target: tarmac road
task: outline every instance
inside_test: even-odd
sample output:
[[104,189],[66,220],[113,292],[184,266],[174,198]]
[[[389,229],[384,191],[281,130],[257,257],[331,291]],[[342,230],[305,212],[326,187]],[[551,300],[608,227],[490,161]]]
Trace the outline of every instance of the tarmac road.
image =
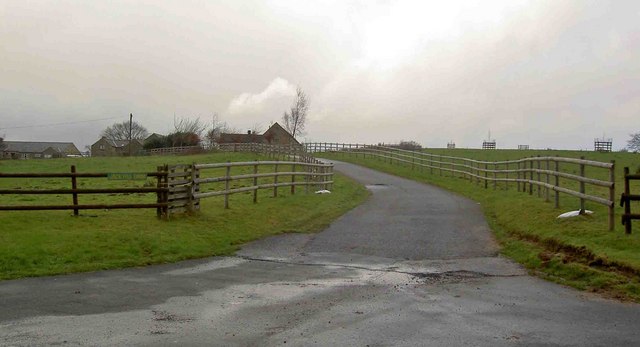
[[484,346],[540,345],[585,346],[640,346],[640,305],[602,299],[529,276],[519,265],[497,255],[497,247],[476,203],[436,188],[344,163],[337,163],[336,169],[368,185],[374,194],[368,201],[333,223],[327,230],[314,235],[294,234],[275,236],[246,245],[236,257],[212,258],[150,267],[0,282],[0,345],[19,346],[48,345],[154,345],[212,345],[261,346],[265,345],[374,346],[440,346],[461,345]]

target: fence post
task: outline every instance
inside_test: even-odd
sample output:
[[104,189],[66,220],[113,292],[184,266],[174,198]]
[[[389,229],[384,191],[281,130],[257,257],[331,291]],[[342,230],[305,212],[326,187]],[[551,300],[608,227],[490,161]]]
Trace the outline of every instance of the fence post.
[[429,155],[428,163],[430,171],[430,174],[433,175],[433,155],[429,154],[428,157]]
[[[555,167],[554,169],[556,173],[555,178],[555,186],[556,188],[560,186],[560,178],[558,174],[559,172],[559,162],[556,158],[555,163]],[[557,190],[555,190],[555,208],[559,208],[560,206],[560,192]]]
[[494,178],[493,185],[493,189],[496,190],[497,190],[497,163],[493,163],[493,180]]
[[[194,211],[194,199],[195,179],[195,174],[194,170],[195,170],[193,166],[191,166],[191,170],[190,174],[191,182],[190,186],[188,190],[188,200],[187,209],[190,213]],[[185,167],[185,172],[187,169],[187,167]]]
[[521,185],[522,185],[520,181],[521,177],[521,171],[520,173],[521,167],[521,162],[517,162],[516,172],[517,174],[517,191],[520,192],[521,192]]
[[622,221],[625,226],[625,234],[631,234],[632,228],[632,219],[630,218],[631,210],[631,200],[629,199],[630,191],[630,184],[628,176],[629,174],[629,168],[625,166],[624,171],[624,180],[625,184],[624,191],[624,213]]
[[[580,198],[580,214],[585,214],[585,200],[584,198]],[[580,176],[584,178],[585,176],[585,166],[582,162],[580,165]],[[585,184],[582,180],[580,183],[580,193],[585,194]],[[581,159],[584,160],[585,156],[581,156]]]
[[[77,189],[77,177],[75,176],[76,170],[76,166],[72,164],[71,168],[72,178],[71,176],[72,189],[75,190]],[[73,195],[73,203],[74,207],[78,206],[78,195],[75,191],[72,195]],[[74,216],[78,216],[79,214],[79,209],[75,208],[74,208]]]
[[[537,182],[541,183],[541,173],[540,175],[541,164],[540,155],[537,155],[538,159],[537,160]],[[537,185],[537,195],[540,199],[541,195],[541,186],[539,185]]]
[[[547,173],[545,174],[546,180],[547,185],[549,185],[550,181],[549,172],[547,171],[550,171],[550,162],[547,158],[546,163],[546,169]],[[545,188],[545,202],[549,202],[550,200],[550,196],[549,187],[547,186]]]
[[488,179],[487,181],[488,175],[488,165],[486,161],[484,164],[484,188],[487,189],[488,187]]
[[469,171],[469,175],[470,183],[474,183],[473,182],[474,164],[473,161],[468,161]]
[[614,229],[615,207],[614,209],[615,202],[614,204],[615,198],[615,160],[611,160],[612,167],[610,169],[609,173],[609,177],[611,184],[609,191],[609,198],[610,202],[609,211],[609,231],[613,231]]
[[508,183],[509,185],[509,161],[508,157],[505,164],[505,171],[506,169],[505,176],[505,191],[508,190],[509,186]]
[[[255,176],[258,174],[258,164],[253,164],[253,188],[254,186],[253,193],[253,202],[254,204],[258,202],[258,177]],[[258,161],[257,159],[253,161]]]
[[308,162],[304,167],[305,174],[304,178],[305,186],[305,193],[307,194],[309,193],[310,177],[310,172]]
[[442,155],[439,155],[439,166],[440,176],[443,176],[442,165],[443,167],[442,160]]
[[274,167],[274,187],[273,196],[274,198],[277,197],[278,191],[278,185],[277,187],[278,181],[278,164],[276,163]]
[[[163,193],[163,202],[167,204],[166,205],[163,209],[165,218],[169,219],[169,207],[168,203],[169,199],[169,192],[168,190]],[[168,189],[169,187],[169,178],[168,174],[169,168],[168,164],[164,164],[163,171],[164,175],[163,178],[164,182],[163,186]]]
[[230,179],[230,174],[231,166],[229,161],[227,161],[226,171],[225,184],[224,204],[224,208],[227,209],[229,208],[229,199]]
[[[157,198],[156,203],[159,204],[162,202],[162,194],[163,194],[160,190],[162,187],[162,180],[161,182],[162,177],[161,175],[157,175],[156,177],[157,181],[156,188],[159,190],[156,192]],[[159,218],[161,218],[162,214],[162,210],[160,206],[158,206],[156,210],[158,219]],[[156,168],[156,172],[159,173],[161,172],[162,166],[157,166]]]
[[294,195],[295,193],[295,180],[296,164],[294,164],[292,165],[292,169],[291,184],[292,182],[291,189],[291,194]]
[[529,164],[529,195],[533,195],[533,180],[534,182],[533,175],[534,175],[533,170],[533,166],[534,166],[532,157],[530,157]]

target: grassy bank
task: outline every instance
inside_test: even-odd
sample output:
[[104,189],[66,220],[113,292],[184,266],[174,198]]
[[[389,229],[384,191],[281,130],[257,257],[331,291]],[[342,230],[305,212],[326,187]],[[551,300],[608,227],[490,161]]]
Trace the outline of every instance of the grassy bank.
[[[0,211],[0,279],[5,279],[117,268],[168,262],[208,256],[233,254],[240,244],[266,236],[288,232],[311,232],[320,230],[336,218],[363,201],[369,195],[364,188],[346,177],[336,174],[332,195],[305,194],[301,188],[295,195],[290,195],[288,189],[281,188],[278,198],[272,198],[272,191],[259,191],[258,204],[253,204],[251,193],[230,196],[230,210],[223,209],[223,197],[202,199],[200,212],[193,215],[173,218],[168,221],[156,219],[154,210],[99,210],[81,211],[81,216],[73,217],[71,211]],[[0,161],[0,172],[69,172],[69,165],[76,165],[79,172],[153,172],[158,165],[196,162],[203,163],[265,159],[253,154],[220,153],[192,156],[120,158],[85,158],[46,160]],[[69,188],[68,179],[2,179],[0,188]],[[43,204],[68,203],[71,196],[0,195],[0,204]],[[112,196],[80,195],[80,203],[147,202],[156,200],[154,195],[120,194]],[[136,187],[154,184],[154,180],[142,181],[111,181],[103,180],[80,180],[79,185],[84,188],[121,186]]]
[[[494,189],[491,183],[486,190],[483,183],[471,182],[467,179],[446,174],[442,176],[435,170],[413,170],[407,166],[392,165],[381,160],[327,153],[325,157],[352,162],[407,178],[436,185],[478,201],[482,206],[490,226],[503,247],[501,251],[546,278],[581,289],[599,292],[640,301],[640,229],[636,228],[635,233],[626,236],[619,221],[621,210],[618,206],[615,232],[607,230],[607,207],[587,202],[587,208],[594,211],[593,215],[560,220],[556,218],[560,213],[579,208],[579,200],[565,195],[561,195],[561,209],[555,209],[553,203],[533,195],[517,192],[515,185],[506,188],[502,182]],[[640,155],[628,153],[598,153],[563,151],[515,151],[449,150],[441,149],[427,151],[431,153],[464,157],[483,160],[505,160],[537,155],[576,157],[584,156],[588,159],[603,161],[616,160],[616,181],[621,183],[622,167],[628,166],[635,170],[640,164]],[[621,192],[622,184],[618,182],[617,195]],[[636,192],[640,187],[634,187]]]

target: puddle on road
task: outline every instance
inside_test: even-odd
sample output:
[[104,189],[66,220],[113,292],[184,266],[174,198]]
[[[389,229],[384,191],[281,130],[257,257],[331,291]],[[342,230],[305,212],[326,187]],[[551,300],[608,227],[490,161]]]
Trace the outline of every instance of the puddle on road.
[[164,273],[164,274],[169,275],[192,275],[225,268],[234,267],[238,266],[247,262],[247,260],[241,258],[233,257],[223,257],[225,258],[216,259],[212,261],[202,264],[187,268],[171,270]]
[[377,190],[386,189],[390,187],[386,184],[382,183],[377,183],[375,184],[365,185],[366,188],[370,190]]

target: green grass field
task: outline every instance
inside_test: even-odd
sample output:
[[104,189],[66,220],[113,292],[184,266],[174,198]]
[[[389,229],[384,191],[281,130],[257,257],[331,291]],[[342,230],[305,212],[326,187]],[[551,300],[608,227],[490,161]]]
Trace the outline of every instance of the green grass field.
[[[288,232],[311,232],[320,230],[336,218],[365,200],[368,194],[365,188],[344,176],[336,175],[331,195],[304,194],[304,188],[298,188],[296,195],[291,195],[289,188],[280,188],[278,198],[272,198],[272,190],[260,190],[257,204],[252,204],[252,193],[230,195],[230,209],[225,211],[222,197],[202,199],[200,213],[173,217],[167,221],[157,219],[154,209],[128,210],[80,210],[80,216],[74,217],[72,211],[0,211],[0,279],[5,279],[137,266],[210,256],[232,254],[243,243],[270,235]],[[0,172],[69,172],[70,165],[77,165],[77,172],[151,172],[159,165],[166,164],[269,160],[254,154],[228,153],[214,153],[194,156],[115,158],[87,158],[11,161],[0,161]],[[0,179],[0,189],[37,189],[70,188],[70,179]],[[0,204],[70,204],[71,195],[0,195]],[[155,194],[115,194],[110,196],[100,195],[79,195],[80,204],[101,203],[155,202]],[[144,181],[110,181],[106,179],[79,179],[79,188],[136,187],[155,185],[155,178]],[[232,171],[233,175],[247,172],[247,168]],[[221,188],[213,186],[202,187],[204,191]],[[203,175],[221,175],[213,170]],[[239,186],[244,183],[234,181],[232,186]]]
[[[563,219],[555,218],[561,213],[579,208],[579,199],[561,193],[561,209],[555,209],[553,202],[545,202],[545,198],[539,198],[535,189],[533,195],[517,191],[514,183],[507,188],[503,182],[494,189],[491,182],[486,190],[483,183],[472,182],[457,175],[446,174],[441,177],[437,171],[413,169],[409,166],[392,165],[385,161],[336,153],[317,154],[321,157],[347,161],[415,180],[436,185],[478,201],[482,206],[490,226],[503,247],[501,251],[546,278],[582,289],[601,292],[640,301],[640,222],[636,222],[634,233],[625,236],[620,220],[622,211],[617,201],[623,188],[622,169],[625,165],[636,171],[640,166],[640,155],[631,153],[600,153],[573,151],[541,151],[449,149],[428,149],[429,153],[492,161],[522,158],[526,156],[557,156],[578,158],[583,156],[587,159],[607,162],[616,160],[616,210],[615,231],[608,231],[608,207],[589,202],[585,203],[587,208],[594,211],[594,215]],[[588,169],[587,176],[608,179],[606,170]],[[606,189],[588,186],[587,193],[609,197]],[[563,186],[578,189],[575,182],[562,181]],[[631,191],[640,192],[640,186],[634,185]],[[564,168],[575,173],[577,166]],[[638,211],[640,206],[634,205],[634,211]]]

